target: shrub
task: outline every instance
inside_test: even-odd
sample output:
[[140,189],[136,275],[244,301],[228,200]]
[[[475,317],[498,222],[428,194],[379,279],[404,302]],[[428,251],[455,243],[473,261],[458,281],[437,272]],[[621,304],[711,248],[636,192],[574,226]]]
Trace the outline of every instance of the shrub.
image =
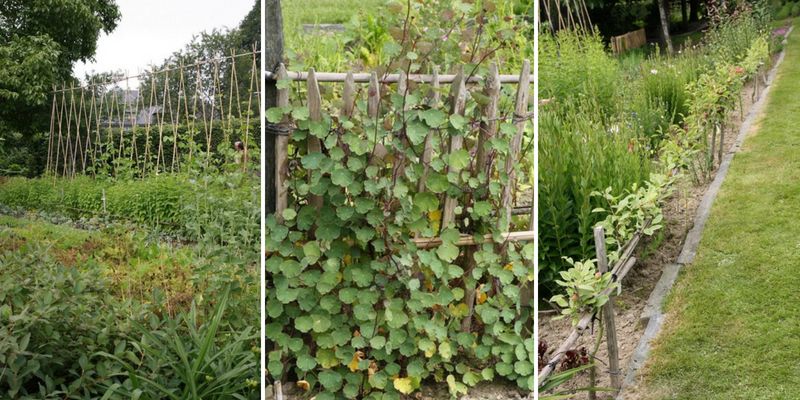
[[122,336],[130,327],[125,318],[138,315],[136,309],[127,307],[107,294],[107,284],[96,268],[65,268],[54,260],[35,244],[28,244],[30,250],[0,254],[0,371],[0,391],[14,398],[28,396],[42,398],[52,395],[63,397],[76,396],[90,398],[101,392],[100,384],[122,370],[113,363],[96,359],[93,354],[98,351],[121,353],[125,345]]
[[561,270],[568,267],[564,257],[580,260],[593,257],[592,228],[605,217],[592,211],[596,208],[605,206],[601,200],[591,195],[594,191],[610,188],[615,193],[620,193],[636,184],[640,184],[648,178],[651,167],[649,152],[623,120],[610,129],[595,121],[600,118],[577,109],[562,117],[548,111],[539,112],[539,174],[538,178],[539,202],[539,268],[540,290],[554,290],[553,281]]
[[600,116],[613,115],[617,109],[616,98],[620,71],[616,60],[607,53],[599,35],[586,36],[572,32],[562,31],[556,37],[546,34],[540,35],[539,52],[539,68],[540,98],[551,99],[557,104],[565,104],[572,101],[584,101],[590,98],[600,110]]
[[776,12],[774,16],[776,20],[782,20],[787,18],[791,16],[792,14],[793,3],[790,2],[785,4]]

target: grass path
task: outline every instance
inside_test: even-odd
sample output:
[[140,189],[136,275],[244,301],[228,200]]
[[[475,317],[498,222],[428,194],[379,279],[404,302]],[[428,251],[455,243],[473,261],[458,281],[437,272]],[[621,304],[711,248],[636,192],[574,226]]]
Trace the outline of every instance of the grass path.
[[800,399],[800,39],[796,34],[790,37],[786,55],[768,99],[764,114],[734,159],[706,226],[695,263],[684,267],[666,306],[667,316],[663,331],[654,345],[639,392],[646,399]]

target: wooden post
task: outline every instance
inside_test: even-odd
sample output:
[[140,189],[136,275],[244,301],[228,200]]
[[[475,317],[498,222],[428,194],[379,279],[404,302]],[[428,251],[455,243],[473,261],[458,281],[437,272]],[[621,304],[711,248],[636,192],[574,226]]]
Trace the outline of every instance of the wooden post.
[[[418,191],[421,192],[425,190],[426,182],[430,163],[432,159],[433,151],[433,138],[434,132],[432,129],[426,137],[421,161],[423,168],[423,172],[418,185]],[[431,84],[431,91],[428,96],[429,106],[432,108],[438,108],[440,100],[440,83],[438,69],[434,69]]]
[[274,386],[275,390],[275,399],[278,400],[284,400],[283,392],[282,387],[281,381],[276,381]]
[[[609,294],[609,300],[602,308],[602,317],[605,324],[607,341],[609,372],[611,380],[611,386],[616,390],[620,390],[619,348],[616,335],[615,320],[613,301],[613,292]],[[598,272],[604,275],[608,270],[608,261],[606,253],[604,229],[600,226],[594,228],[594,237],[596,249]]]
[[[285,182],[288,174],[288,149],[289,137],[284,134],[277,134],[273,136],[275,147],[275,169],[275,191],[274,195],[275,201],[275,213],[279,223],[283,221],[282,213],[288,206],[288,188]],[[278,89],[277,96],[276,106],[283,107],[289,105],[289,89]],[[286,71],[285,67],[281,62],[278,72],[278,80],[285,79],[286,75]],[[284,116],[281,124],[288,125],[288,116]]]
[[520,78],[516,99],[514,116],[515,118],[516,132],[511,141],[508,155],[505,162],[505,171],[509,179],[503,189],[501,200],[501,206],[505,214],[505,218],[501,229],[506,230],[511,222],[512,194],[512,190],[516,183],[516,177],[514,168],[518,161],[517,156],[521,150],[522,138],[526,124],[526,116],[529,104],[530,76],[531,67],[529,61],[525,59]]
[[714,159],[716,147],[717,129],[718,125],[716,123],[712,129],[712,131],[711,146],[709,150],[709,168],[713,170],[714,163]]
[[[309,122],[322,122],[321,95],[318,83],[316,79],[313,67],[309,72],[307,83],[307,104],[309,111]],[[307,136],[307,154],[318,153],[322,152],[322,147],[320,139],[310,134]],[[311,194],[309,198],[312,206],[318,210],[321,210],[323,203],[323,197]]]
[[[266,27],[265,38],[265,51],[263,60],[265,71],[275,71],[282,61],[284,48],[282,17],[280,0],[265,0],[264,26]],[[276,140],[275,129],[270,129],[271,125],[267,122],[264,147],[265,161],[265,209],[267,214],[273,213],[276,208],[276,184],[275,180],[276,160]],[[265,109],[276,107],[278,93],[276,80],[267,80],[264,87],[265,95]]]
[[[453,82],[451,91],[452,95],[452,99],[451,114],[464,116],[465,110],[467,91],[464,81],[463,68],[459,73],[459,78]],[[446,194],[440,229],[442,231],[448,228],[450,224],[455,222],[455,210],[458,204],[458,199],[450,196]],[[460,133],[450,137],[449,149],[448,153],[451,154],[462,149],[464,141],[464,135]],[[450,171],[448,166],[448,172]]]

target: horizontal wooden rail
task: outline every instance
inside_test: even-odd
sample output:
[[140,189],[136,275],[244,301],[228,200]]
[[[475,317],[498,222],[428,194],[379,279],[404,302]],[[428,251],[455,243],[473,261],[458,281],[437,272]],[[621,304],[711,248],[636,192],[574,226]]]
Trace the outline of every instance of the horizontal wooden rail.
[[[316,82],[344,82],[349,74],[346,73],[315,72]],[[434,75],[430,74],[410,74],[406,80],[421,83],[433,83]],[[306,81],[308,78],[308,72],[287,71],[287,79],[298,81]],[[399,83],[401,79],[401,74],[387,74],[378,79],[380,83]],[[509,84],[520,83],[520,75],[499,75],[499,82]],[[352,76],[354,82],[361,83],[369,83],[371,78],[371,73],[354,73]],[[452,83],[458,75],[438,75],[439,83]],[[484,78],[480,76],[473,76],[466,82],[471,83],[478,83],[483,82]],[[277,73],[267,71],[265,77],[268,80],[277,80]],[[533,82],[533,76],[531,76],[529,81]]]
[[[535,231],[521,231],[519,232],[510,232],[502,234],[504,241],[513,242],[520,242],[531,241],[535,239]],[[485,243],[489,243],[493,241],[493,234],[485,234],[482,239],[476,241],[475,236],[467,235],[461,235],[459,239],[455,244],[457,246],[470,246]],[[416,238],[411,240],[421,249],[426,249],[440,246],[443,242],[442,239],[437,237],[438,238]]]

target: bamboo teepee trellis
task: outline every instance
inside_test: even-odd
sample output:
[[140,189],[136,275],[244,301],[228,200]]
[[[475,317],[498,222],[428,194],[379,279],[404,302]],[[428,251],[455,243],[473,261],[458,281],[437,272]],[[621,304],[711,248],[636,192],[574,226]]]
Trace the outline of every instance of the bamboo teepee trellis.
[[[229,56],[203,60],[189,64],[180,63],[168,68],[77,86],[73,83],[53,90],[46,173],[56,176],[74,177],[81,174],[94,176],[127,174],[134,177],[142,178],[156,174],[182,172],[194,161],[206,166],[212,163],[239,162],[246,169],[254,149],[259,148],[261,99],[261,79],[258,50],[242,53],[231,51]],[[140,83],[138,89],[131,86],[137,79]]]

